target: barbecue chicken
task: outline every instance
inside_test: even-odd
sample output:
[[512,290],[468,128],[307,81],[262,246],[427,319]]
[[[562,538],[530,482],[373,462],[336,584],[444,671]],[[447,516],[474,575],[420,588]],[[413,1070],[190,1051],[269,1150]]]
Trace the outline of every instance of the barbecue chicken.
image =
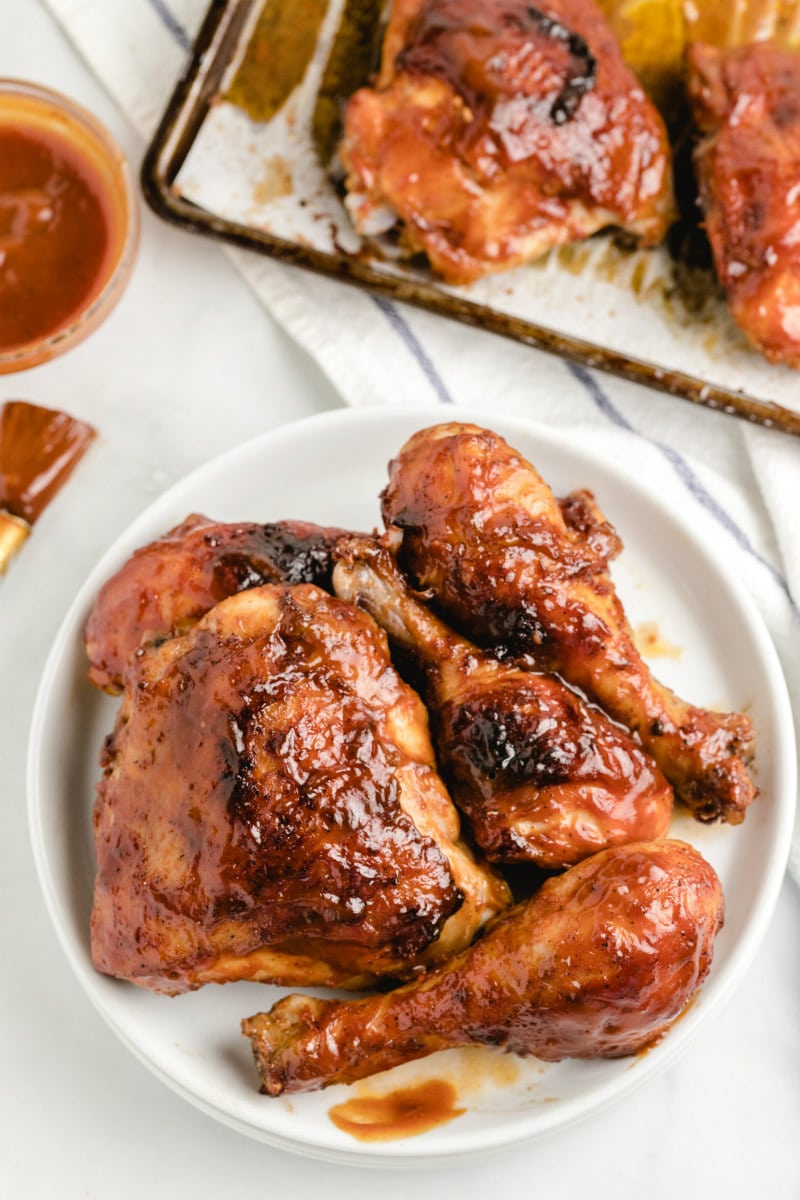
[[284,521],[268,524],[215,522],[199,514],[193,514],[161,538],[137,550],[102,587],[89,618],[86,631],[86,646],[90,664],[89,678],[96,686],[115,694],[122,690],[124,670],[145,638],[151,640],[184,632],[220,600],[245,589],[272,582],[309,583],[329,587],[331,570],[330,549],[342,531],[296,521]]
[[365,608],[401,650],[410,655],[423,684],[439,764],[453,800],[466,817],[474,840],[490,859],[500,862],[533,862],[545,868],[561,868],[612,844],[654,839],[667,832],[672,808],[672,790],[654,761],[619,727],[556,677],[496,660],[453,632],[409,592],[386,544],[355,537],[338,542],[333,580],[336,594]]
[[725,288],[732,316],[752,344],[772,360],[800,367],[800,55],[770,42],[758,42],[742,47],[723,49],[697,43],[688,49],[689,95],[695,121],[702,136],[694,153],[707,234],[711,244],[718,278]]
[[392,669],[384,636],[370,617],[312,585],[267,585],[235,594],[214,607],[185,634],[144,649],[126,670],[125,691],[115,728],[105,744],[94,821],[97,869],[91,932],[95,968],[160,992],[177,993],[211,982],[247,979],[289,984],[364,987],[385,976],[401,978],[466,946],[485,921],[511,902],[506,885],[473,857],[459,837],[459,818],[437,774],[423,705]]
[[499,654],[532,654],[542,670],[555,671],[635,733],[698,820],[740,822],[756,791],[745,767],[754,747],[751,723],[743,714],[714,713],[686,703],[652,677],[636,648],[631,631],[609,575],[606,539],[583,535],[565,520],[564,511],[534,468],[496,434],[475,426],[452,423],[423,430],[413,436],[390,465],[390,480],[381,501],[385,522],[403,529],[402,561],[417,586],[431,589],[437,606],[466,634]]
[[274,1095],[349,1082],[448,1047],[482,1043],[551,1061],[567,1057],[616,1057],[635,1053],[660,1035],[689,1002],[709,970],[715,937],[723,918],[722,892],[714,871],[692,847],[676,840],[632,844],[603,851],[549,880],[533,898],[502,917],[473,946],[415,982],[385,995],[347,1002],[292,995],[243,1022],[243,1031],[251,1040],[264,1091]]
[[357,91],[349,100],[340,154],[346,170],[347,205],[356,228],[366,236],[383,233],[398,223],[405,252],[424,252],[434,270],[449,283],[462,284],[539,257],[553,246],[583,238],[609,226],[620,226],[645,245],[660,243],[674,215],[670,155],[663,122],[622,58],[619,45],[595,0],[550,0],[540,8],[521,0],[393,0],[377,85]]

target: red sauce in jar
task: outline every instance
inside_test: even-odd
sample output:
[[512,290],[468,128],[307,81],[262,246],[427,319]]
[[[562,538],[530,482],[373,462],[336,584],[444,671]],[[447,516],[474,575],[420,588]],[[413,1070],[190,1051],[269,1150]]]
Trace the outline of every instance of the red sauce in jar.
[[0,373],[23,369],[44,361],[74,344],[99,324],[120,296],[134,261],[138,230],[136,206],[125,159],[105,129],[92,115],[67,98],[38,85],[4,79],[0,83]]
[[29,131],[0,126],[0,349],[10,349],[53,334],[72,323],[101,288],[107,275],[112,244],[110,215],[101,186],[90,165],[65,138],[40,128],[32,135]]

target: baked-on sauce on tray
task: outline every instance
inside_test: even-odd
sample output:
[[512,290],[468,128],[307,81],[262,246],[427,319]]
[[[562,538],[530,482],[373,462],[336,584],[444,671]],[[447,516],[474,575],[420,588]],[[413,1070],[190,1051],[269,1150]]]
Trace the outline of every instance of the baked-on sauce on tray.
[[[243,110],[254,122],[267,123],[281,110],[302,82],[317,51],[321,29],[328,7],[327,0],[307,0],[301,5],[286,4],[281,0],[267,0],[246,43],[243,54],[224,97],[228,102]],[[341,135],[341,114],[347,99],[360,86],[367,82],[372,67],[378,65],[382,0],[345,0],[339,24],[325,62],[312,115],[311,136],[320,162],[324,167],[329,164]],[[291,185],[285,190],[269,189],[269,194],[256,198],[260,204],[291,192]]]
[[453,1085],[445,1080],[430,1079],[420,1084],[382,1094],[356,1096],[329,1109],[329,1117],[338,1128],[360,1141],[389,1141],[418,1135],[450,1121],[463,1114],[467,1110],[457,1106],[457,1094]]
[[302,6],[284,5],[274,0],[268,0],[264,6],[226,96],[228,101],[241,108],[255,121],[266,122],[274,116],[302,80],[315,51],[318,35],[327,7],[327,0],[307,0]]

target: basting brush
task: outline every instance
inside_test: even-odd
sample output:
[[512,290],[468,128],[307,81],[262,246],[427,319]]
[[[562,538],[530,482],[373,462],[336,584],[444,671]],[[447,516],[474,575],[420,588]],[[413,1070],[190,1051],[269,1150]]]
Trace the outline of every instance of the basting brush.
[[49,409],[23,401],[8,401],[0,411],[0,574],[5,573],[9,562],[30,534],[33,525],[66,481],[96,435],[93,427],[60,411]]

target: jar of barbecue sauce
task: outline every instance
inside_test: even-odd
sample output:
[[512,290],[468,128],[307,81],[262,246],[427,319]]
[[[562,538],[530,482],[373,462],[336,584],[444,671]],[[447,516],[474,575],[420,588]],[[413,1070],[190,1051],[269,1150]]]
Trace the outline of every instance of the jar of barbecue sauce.
[[138,238],[138,208],[128,166],[122,154],[104,127],[89,113],[70,100],[43,87],[22,81],[0,79],[0,374],[22,370],[53,358],[85,337],[107,316],[123,291],[133,266]]

